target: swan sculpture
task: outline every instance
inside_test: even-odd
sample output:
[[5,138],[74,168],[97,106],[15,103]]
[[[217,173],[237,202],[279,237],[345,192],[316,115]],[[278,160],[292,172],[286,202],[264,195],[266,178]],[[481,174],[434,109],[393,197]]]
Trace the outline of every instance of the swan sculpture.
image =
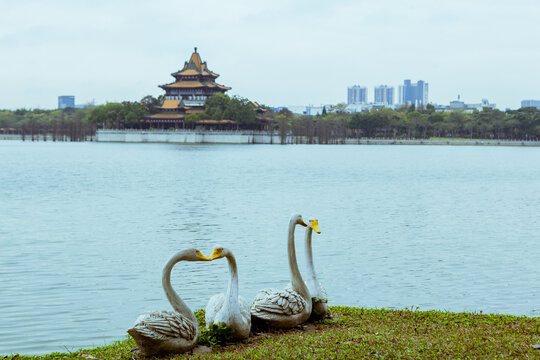
[[282,290],[268,289],[260,290],[255,297],[251,310],[251,313],[254,318],[262,320],[272,327],[281,328],[290,328],[303,323],[310,317],[312,309],[312,303],[309,291],[301,276],[297,263],[295,250],[294,237],[294,231],[297,224],[307,226],[300,214],[295,214],[290,219],[288,231],[288,256],[291,279],[291,285]]
[[232,327],[233,331],[232,335],[234,339],[244,339],[249,336],[251,327],[251,318],[249,305],[242,297],[238,295],[238,277],[236,260],[233,254],[229,249],[221,247],[215,247],[210,258],[212,260],[225,257],[228,261],[230,277],[226,294],[221,293],[213,296],[209,301],[207,305],[205,315],[206,327],[209,328],[216,323],[223,323]]
[[312,297],[313,304],[312,307],[312,318],[317,319],[321,319],[326,317],[328,312],[327,307],[327,295],[325,289],[319,284],[313,264],[312,245],[312,235],[313,231],[320,235],[320,231],[317,219],[308,219],[309,224],[306,228],[305,237],[305,242],[308,266],[308,276],[306,282],[309,291]]
[[143,314],[138,317],[133,327],[127,331],[134,339],[138,346],[139,353],[144,356],[148,356],[171,353],[181,353],[192,349],[197,343],[199,332],[197,320],[194,314],[172,287],[170,278],[172,269],[177,262],[184,261],[210,261],[210,258],[206,257],[197,249],[191,248],[179,252],[172,256],[163,269],[162,278],[162,285],[166,295],[171,305],[175,312],[169,311],[154,311]]

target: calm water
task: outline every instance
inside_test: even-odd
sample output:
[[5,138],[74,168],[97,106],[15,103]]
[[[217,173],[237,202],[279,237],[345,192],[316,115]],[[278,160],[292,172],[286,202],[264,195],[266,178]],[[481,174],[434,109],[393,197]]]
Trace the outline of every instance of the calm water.
[[[84,143],[29,143],[0,141],[0,354],[64,351],[120,340],[141,311],[169,309],[160,281],[162,267],[171,255],[184,248],[196,247],[208,255],[215,244],[229,247],[235,252],[239,264],[240,292],[249,302],[262,287],[281,287],[287,284],[286,234],[289,215],[295,211],[318,218],[322,233],[314,238],[315,265],[333,305],[394,308],[414,307],[458,311],[474,311],[540,316],[540,148],[502,147],[391,146],[291,146],[124,144]],[[228,277],[225,259],[207,263],[179,263],[173,272],[173,285],[193,309],[202,308],[211,295],[224,291]],[[297,229],[296,236],[303,268],[303,229]]]

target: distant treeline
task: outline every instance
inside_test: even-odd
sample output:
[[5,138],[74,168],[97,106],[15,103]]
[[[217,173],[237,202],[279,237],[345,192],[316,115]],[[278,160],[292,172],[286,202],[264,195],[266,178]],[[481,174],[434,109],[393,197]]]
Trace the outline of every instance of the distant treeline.
[[[279,132],[283,139],[292,134],[299,143],[338,143],[347,138],[397,138],[422,139],[434,137],[485,139],[530,140],[540,140],[540,110],[533,108],[503,111],[488,108],[470,113],[458,110],[450,112],[436,112],[432,104],[425,107],[404,106],[396,110],[385,108],[359,113],[346,113],[344,105],[337,105],[328,109],[324,108],[322,114],[313,116],[307,115],[296,115],[287,110],[276,112],[269,110],[257,113],[251,102],[247,99],[219,94],[208,99],[204,113],[188,115],[185,120],[186,128],[194,128],[202,120],[234,120],[236,129],[254,129]],[[145,116],[158,112],[163,97],[147,96],[138,102],[109,103],[105,105],[80,109],[0,111],[0,132],[20,134],[26,139],[36,139],[47,134],[57,141],[79,141],[87,139],[95,134],[96,129],[134,129],[145,128]]]
[[37,109],[31,110],[21,109],[13,111],[7,110],[0,110],[0,133],[21,135],[23,140],[44,140],[48,137],[54,141],[83,141],[91,139],[95,134],[97,128],[115,128],[120,129],[137,127],[144,116],[157,111],[156,107],[161,103],[161,99],[148,96],[137,102],[108,103],[101,106],[91,106],[83,108],[69,108],[54,110],[45,110]]
[[42,110],[38,109],[30,110],[21,109],[16,111],[0,110],[0,133],[7,134],[17,134],[21,135],[23,140],[46,140],[48,136],[54,141],[85,141],[95,134],[95,128],[85,120],[91,110],[90,108],[78,109],[67,108],[62,110]]
[[320,143],[337,142],[345,138],[384,138],[407,139],[425,139],[434,137],[483,139],[530,140],[540,140],[540,110],[533,108],[524,108],[503,112],[499,110],[488,108],[470,113],[462,111],[444,112],[436,112],[432,105],[417,109],[413,106],[403,107],[397,110],[385,108],[358,113],[345,113],[342,106],[334,107],[327,112],[323,108],[323,114],[315,116],[296,115],[283,111],[275,116],[277,124],[286,127],[285,132],[290,129],[293,135],[303,142],[315,142],[317,137]]

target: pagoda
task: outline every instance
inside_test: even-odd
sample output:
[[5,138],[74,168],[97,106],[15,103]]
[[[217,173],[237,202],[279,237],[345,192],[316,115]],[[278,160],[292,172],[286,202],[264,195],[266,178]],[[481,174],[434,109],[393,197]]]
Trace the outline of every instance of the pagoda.
[[219,75],[208,69],[206,62],[202,62],[196,46],[190,60],[186,62],[181,70],[171,74],[176,79],[172,83],[159,86],[166,92],[164,100],[159,108],[160,112],[148,117],[147,121],[151,127],[162,128],[177,127],[183,127],[185,116],[192,113],[200,113],[204,111],[205,102],[209,97],[218,92],[224,93],[232,88],[215,83],[215,80]]

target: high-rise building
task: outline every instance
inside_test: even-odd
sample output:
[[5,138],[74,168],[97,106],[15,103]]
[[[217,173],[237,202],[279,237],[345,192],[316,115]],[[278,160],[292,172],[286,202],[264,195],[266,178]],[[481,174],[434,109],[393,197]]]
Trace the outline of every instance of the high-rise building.
[[355,86],[348,87],[348,104],[362,104],[367,103],[367,89],[368,88],[357,85],[353,85]]
[[540,110],[540,100],[522,100],[521,103],[521,108],[530,107],[535,107],[535,108]]
[[75,96],[67,95],[63,95],[65,96],[58,96],[58,109],[71,108],[75,108]]
[[404,84],[399,86],[399,104],[413,104],[416,106],[428,103],[428,83],[421,80],[417,81],[417,83],[413,83],[408,79],[404,80]]
[[394,87],[390,87],[385,85],[379,85],[381,86],[376,86],[374,89],[374,104],[393,105],[394,103]]

